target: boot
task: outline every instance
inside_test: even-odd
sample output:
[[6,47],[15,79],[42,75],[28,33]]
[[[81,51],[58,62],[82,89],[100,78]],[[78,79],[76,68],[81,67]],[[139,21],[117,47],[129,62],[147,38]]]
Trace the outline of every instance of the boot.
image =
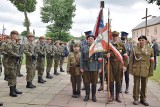
[[120,93],[116,94],[116,101],[120,103],[122,102],[120,98],[119,94]]
[[46,78],[50,79],[54,78],[49,74],[51,73],[47,72]]
[[31,82],[31,86],[34,88],[36,88],[36,86],[32,84],[32,80]]
[[109,102],[113,102],[114,98],[114,82],[110,82],[110,95]]
[[78,90],[76,93],[78,99],[81,95],[81,94]]
[[14,86],[10,86],[10,94],[9,95],[13,97],[17,97],[17,94],[15,92]]
[[58,70],[54,70],[54,75],[58,75],[60,74],[56,71]]
[[88,101],[89,100],[90,92],[90,85],[86,86],[85,87],[86,95],[84,99],[84,101]]
[[74,98],[78,98],[76,95],[76,91],[73,91],[72,97]]
[[22,92],[17,90],[16,88],[16,84],[14,87],[16,95],[17,94],[22,94]]
[[97,101],[96,96],[96,85],[92,85],[92,101],[95,102]]
[[38,83],[44,83],[44,81],[43,81],[41,76],[38,76]]
[[3,104],[4,103],[0,102],[0,106],[3,106]]
[[140,100],[140,103],[146,106],[149,106],[149,103],[145,100]]
[[41,76],[42,81],[45,82],[47,81],[45,80],[44,80]]
[[102,91],[103,89],[102,85],[101,85],[98,90],[98,91]]
[[60,72],[64,72],[65,71],[61,68],[63,67],[60,67]]
[[35,88],[35,86],[33,86],[31,82],[27,82],[26,88]]
[[8,81],[8,75],[5,75],[4,78],[5,81]]

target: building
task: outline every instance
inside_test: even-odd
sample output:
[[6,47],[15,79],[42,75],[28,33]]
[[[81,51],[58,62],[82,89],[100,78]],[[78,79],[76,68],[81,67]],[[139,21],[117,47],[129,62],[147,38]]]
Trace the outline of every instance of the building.
[[[151,42],[151,40],[152,38],[156,38],[158,43],[160,43],[160,16],[156,17],[157,16],[152,16],[152,18],[147,21],[147,30],[146,35],[149,42]],[[132,29],[132,38],[133,42],[138,42],[138,40],[137,40],[139,36],[144,35],[145,35],[145,21],[142,22],[136,26],[136,27]]]

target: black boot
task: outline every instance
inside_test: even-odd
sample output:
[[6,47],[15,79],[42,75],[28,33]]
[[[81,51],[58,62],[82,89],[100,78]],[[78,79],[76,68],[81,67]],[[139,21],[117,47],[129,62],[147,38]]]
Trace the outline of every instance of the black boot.
[[60,72],[64,72],[65,71],[61,68],[63,67],[60,67]]
[[84,99],[84,101],[88,101],[89,100],[90,92],[90,85],[86,86],[85,87],[86,95]]
[[17,97],[17,93],[16,95],[14,86],[10,86],[10,94],[9,95],[13,97]]
[[47,81],[45,80],[44,80],[41,76],[42,81],[45,82]]
[[92,85],[92,101],[95,102],[97,101],[96,96],[96,85]]
[[54,70],[54,75],[58,75],[60,74],[56,71],[58,70]]
[[0,106],[3,106],[3,104],[4,103],[0,102]]
[[22,94],[22,92],[17,90],[16,85],[14,87],[16,95],[17,94]]
[[81,95],[80,91],[77,91],[76,93],[78,99]]
[[103,89],[102,85],[101,85],[98,90],[98,91],[102,91]]
[[110,95],[109,102],[113,102],[114,98],[114,82],[110,82]]
[[5,81],[8,81],[8,75],[5,75],[4,78]]
[[26,88],[35,88],[35,87],[31,82],[27,82]]
[[46,78],[50,79],[54,78],[49,74],[51,73],[47,72]]
[[31,82],[31,86],[34,88],[36,88],[36,86],[32,84],[32,80]]
[[74,98],[78,98],[76,95],[76,91],[73,91],[72,96]]
[[44,81],[43,81],[41,76],[38,76],[38,83],[44,83]]

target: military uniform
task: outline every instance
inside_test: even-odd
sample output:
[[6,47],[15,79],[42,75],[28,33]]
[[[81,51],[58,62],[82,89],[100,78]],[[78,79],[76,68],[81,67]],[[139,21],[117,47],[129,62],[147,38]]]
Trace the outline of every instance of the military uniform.
[[[45,64],[45,54],[46,48],[44,43],[40,42],[37,46],[37,55],[38,55],[37,59],[37,63],[38,77],[38,83],[43,83],[47,81],[43,80],[42,76],[43,76]],[[42,36],[38,39],[44,39],[44,37]]]
[[[15,41],[15,37],[14,39],[13,37],[14,41],[13,39],[12,42],[8,43],[7,47],[6,47],[8,58],[8,63],[7,61],[8,69],[8,85],[10,88],[10,96],[15,97],[17,97],[17,94],[21,94],[23,93],[19,91],[16,89],[17,79],[16,81],[17,74],[16,76],[17,71],[17,67],[18,59],[20,58],[19,54],[19,50],[17,45]],[[13,34],[16,34],[18,37],[18,32],[16,31],[12,31],[11,34],[11,38]]]
[[84,70],[83,74],[84,78],[83,77],[84,81],[86,93],[86,97],[85,95],[84,101],[88,101],[90,93],[90,82],[92,85],[92,99],[95,103],[96,101],[96,87],[98,80],[98,70],[103,68],[100,67],[102,67],[102,63],[98,61],[101,59],[102,59],[102,53],[97,53],[93,54],[89,59],[89,48],[90,46],[88,45],[86,45],[82,47],[81,52],[80,66],[81,67],[79,68]]
[[[128,63],[128,58],[124,44],[117,41],[113,42],[111,42],[114,47],[116,48],[123,58],[124,64],[125,65],[123,65],[112,50],[111,50],[110,54],[111,52],[110,59],[110,72],[109,70],[110,76],[110,93],[111,95],[109,101],[112,102],[114,98],[114,80],[116,83],[116,101],[121,102],[119,95],[120,90],[121,86],[121,83],[123,75],[123,66],[126,67]],[[115,31],[112,34],[113,37],[118,37],[119,33]],[[106,59],[105,55],[104,56]]]
[[60,60],[60,72],[64,72],[63,67],[62,69],[65,57],[64,53],[65,55],[64,51],[65,47],[63,44],[65,43],[60,43],[60,53],[61,51]]
[[55,53],[54,60],[54,75],[59,75],[59,73],[57,71],[58,66],[60,62],[60,57],[61,53],[60,46],[55,44],[59,43],[57,40],[55,43],[54,49]]
[[[52,67],[54,55],[54,51],[53,46],[54,45],[48,44],[46,46],[46,57],[47,61],[46,74],[47,72],[46,78],[52,79],[53,78],[50,74],[51,69]],[[47,40],[52,40],[49,38],[47,38]]]
[[[149,105],[146,101],[146,97],[147,85],[148,78],[149,76],[153,76],[154,62],[154,56],[153,49],[147,46],[144,46],[143,48],[138,45],[135,47],[134,47],[130,57],[129,66],[129,70],[132,75],[133,75],[134,79],[133,93],[133,97],[134,101],[133,104],[138,105],[139,93],[140,95],[140,102],[146,106],[150,106]],[[143,36],[141,37],[143,38],[139,37],[141,40],[142,38],[144,39],[147,37]],[[141,86],[141,90],[140,91],[140,86]],[[141,81],[141,85],[140,84]]]
[[[81,84],[81,79],[80,64],[80,53],[79,52],[75,53],[76,52],[71,52],[68,57],[67,70],[67,71],[71,76],[72,87],[73,93],[72,97],[79,97],[80,96]],[[72,66],[72,70],[71,68]]]
[[[26,68],[27,72],[25,73],[27,73],[26,78],[27,83],[26,88],[35,88],[36,86],[32,84],[32,82],[35,76],[36,62],[35,64],[36,60],[36,49],[35,51],[36,47],[32,42],[28,41],[24,46],[24,51],[23,51],[26,57]],[[34,35],[29,34],[27,37],[32,37],[33,36],[34,38]]]

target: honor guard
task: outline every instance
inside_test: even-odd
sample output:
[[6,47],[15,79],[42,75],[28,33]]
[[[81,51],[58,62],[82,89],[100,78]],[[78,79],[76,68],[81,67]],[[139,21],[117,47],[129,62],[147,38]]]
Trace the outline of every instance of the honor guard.
[[52,39],[49,37],[47,37],[46,41],[47,39],[46,52],[47,65],[46,70],[46,78],[51,79],[54,77],[50,75],[51,67],[52,69],[53,60],[55,52],[54,51],[52,43],[51,45]]
[[133,48],[132,52],[131,53],[129,64],[129,70],[131,74],[132,74],[134,79],[133,92],[133,99],[134,99],[133,103],[134,105],[138,105],[139,103],[139,95],[140,97],[140,103],[141,103],[146,106],[149,106],[149,104],[146,100],[147,87],[148,77],[153,76],[154,64],[154,55],[153,50],[152,48],[147,46],[146,44],[147,38],[146,36],[140,36],[138,39],[139,42],[137,46]]
[[36,55],[37,57],[36,52],[36,48],[35,44],[33,44],[34,39],[34,35],[32,34],[28,34],[27,39],[28,40],[26,44],[24,46],[24,53],[26,57],[26,74],[27,72],[26,79],[27,83],[26,88],[33,88],[37,87],[35,85],[34,86],[32,82],[35,76],[36,64]]
[[[83,82],[84,80],[86,94],[84,100],[84,101],[88,101],[90,96],[90,92],[91,90],[89,90],[92,89],[92,100],[95,102],[97,101],[96,96],[96,88],[98,80],[98,72],[101,72],[102,70],[102,53],[94,53],[90,58],[89,55],[89,48],[94,41],[94,37],[93,35],[89,35],[87,38],[88,45],[83,46],[81,50],[80,66],[80,69],[83,74],[83,80],[84,78]],[[91,88],[90,88],[90,84],[91,84]]]
[[[112,44],[117,50],[121,55],[123,57],[124,65],[123,65],[112,50],[110,50],[110,53],[107,53],[107,57],[110,57],[110,73],[109,71],[110,75],[110,96],[109,101],[112,102],[113,102],[114,96],[114,83],[115,81],[116,95],[116,101],[120,103],[121,103],[121,100],[119,94],[121,86],[121,82],[123,74],[123,72],[126,68],[128,63],[128,55],[127,55],[125,47],[123,43],[118,42],[118,40],[119,32],[115,31],[113,32],[112,33],[113,41],[111,42]],[[106,57],[106,55],[103,56]]]
[[42,83],[47,82],[42,78],[43,76],[45,64],[45,54],[46,50],[45,41],[45,37],[44,36],[40,36],[39,38],[39,42],[37,46],[37,53],[38,57],[37,58],[37,64],[38,78],[38,83]]
[[7,64],[8,66],[8,85],[10,88],[10,93],[9,95],[13,97],[17,97],[17,94],[22,94],[22,92],[21,92],[16,89],[17,80],[16,76],[17,78],[16,72],[17,74],[17,66],[18,60],[19,60],[21,56],[19,55],[19,51],[18,47],[16,43],[16,39],[18,38],[18,32],[14,30],[15,31],[11,31],[10,36],[11,36],[12,42],[8,43],[7,47],[6,47],[8,58],[9,56]]

